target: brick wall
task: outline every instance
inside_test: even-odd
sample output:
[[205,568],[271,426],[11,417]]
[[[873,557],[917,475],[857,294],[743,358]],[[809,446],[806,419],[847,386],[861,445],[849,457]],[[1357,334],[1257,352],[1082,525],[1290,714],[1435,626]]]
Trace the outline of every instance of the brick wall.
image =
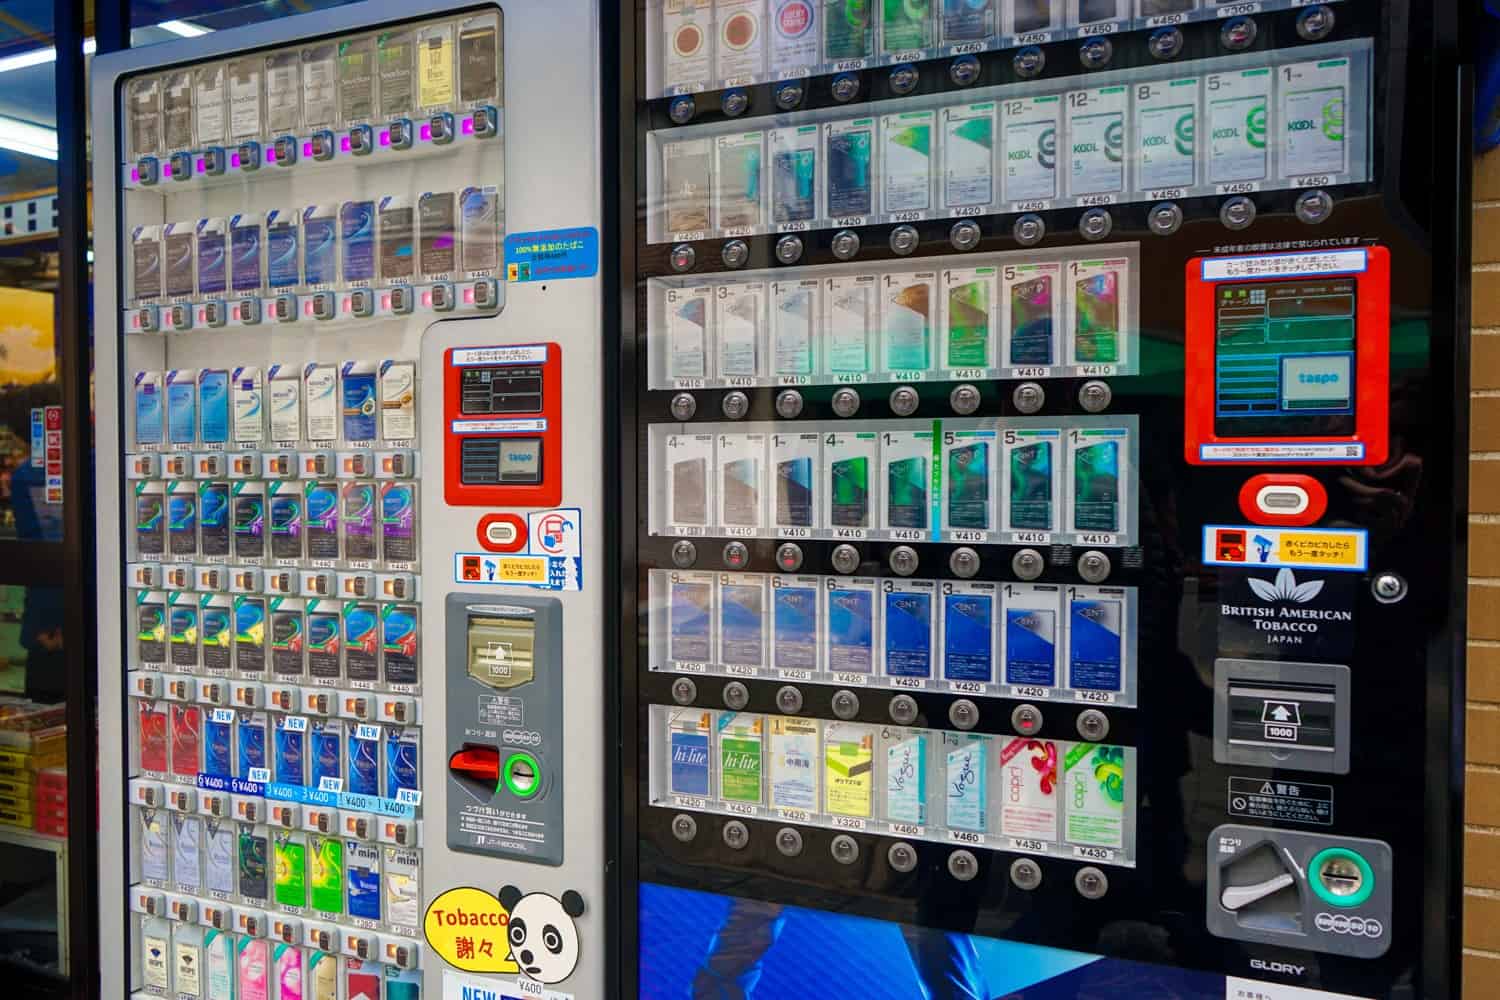
[[1475,161],[1474,183],[1470,528],[1467,743],[1463,934],[1464,938],[1464,1000],[1500,997],[1500,155],[1500,151]]

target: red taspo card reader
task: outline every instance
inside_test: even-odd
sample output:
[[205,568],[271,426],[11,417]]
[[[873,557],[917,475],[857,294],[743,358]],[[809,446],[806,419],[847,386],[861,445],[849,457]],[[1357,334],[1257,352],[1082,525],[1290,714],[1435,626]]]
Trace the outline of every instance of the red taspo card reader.
[[455,348],[445,352],[444,389],[445,500],[455,506],[552,507],[561,501],[561,404],[562,400],[561,351],[556,343]]
[[1189,463],[1203,465],[1376,465],[1385,461],[1388,452],[1390,267],[1388,250],[1375,246],[1321,251],[1195,258],[1187,263],[1186,318],[1185,458]]

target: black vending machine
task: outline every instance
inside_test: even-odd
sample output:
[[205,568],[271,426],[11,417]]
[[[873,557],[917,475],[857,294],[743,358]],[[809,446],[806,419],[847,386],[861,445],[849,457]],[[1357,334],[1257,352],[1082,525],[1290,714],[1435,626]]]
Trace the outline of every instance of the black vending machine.
[[1467,401],[1468,78],[1459,3],[1389,0],[644,0],[607,17],[618,36],[619,190],[619,348],[620,627],[617,996],[629,998],[1396,1000],[1458,995]]

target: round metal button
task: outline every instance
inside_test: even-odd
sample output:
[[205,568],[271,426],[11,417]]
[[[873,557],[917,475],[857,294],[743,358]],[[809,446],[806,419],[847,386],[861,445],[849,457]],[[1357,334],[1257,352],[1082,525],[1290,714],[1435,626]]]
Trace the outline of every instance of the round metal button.
[[1076,889],[1085,899],[1097,900],[1107,894],[1109,886],[1107,876],[1098,868],[1088,865],[1077,872],[1074,880]]
[[1032,891],[1040,887],[1042,880],[1042,870],[1040,866],[1035,860],[1028,858],[1019,858],[1014,861],[1010,868],[1010,878],[1013,885],[1024,891]]
[[1041,553],[1034,549],[1027,548],[1018,551],[1013,557],[1012,568],[1016,575],[1023,581],[1031,581],[1040,577],[1045,568],[1045,561]]
[[786,857],[796,857],[802,853],[804,845],[803,838],[800,831],[792,827],[781,827],[775,837],[775,844],[778,851]]
[[1037,77],[1044,70],[1046,61],[1044,52],[1039,46],[1031,45],[1018,49],[1013,58],[1013,67],[1017,75],[1024,79],[1031,79]]
[[670,120],[676,124],[681,125],[692,120],[696,113],[696,104],[694,98],[689,95],[683,95],[675,98],[670,103],[668,112]]
[[1162,236],[1170,235],[1180,230],[1184,217],[1183,212],[1180,206],[1172,202],[1164,202],[1156,205],[1148,212],[1148,225],[1152,232]]
[[775,91],[775,103],[779,110],[790,110],[799,106],[803,101],[805,94],[805,89],[801,81],[789,81],[778,86]]
[[918,245],[920,238],[916,228],[910,225],[903,224],[896,227],[891,231],[889,238],[889,245],[893,252],[903,256],[908,255],[914,251]]
[[888,711],[892,721],[899,725],[906,726],[912,724],[917,718],[919,714],[919,707],[914,698],[906,694],[899,694],[892,698],[888,707]]
[[916,67],[910,64],[903,64],[893,68],[890,73],[889,82],[891,91],[898,96],[903,96],[912,92],[919,83],[920,75]]
[[981,393],[976,386],[969,384],[963,384],[954,388],[950,394],[950,406],[954,412],[960,415],[970,415],[977,411],[982,401]]
[[957,251],[968,251],[977,246],[980,241],[982,234],[980,227],[975,221],[965,219],[954,223],[950,230],[950,243]]
[[1226,200],[1222,206],[1219,213],[1222,224],[1228,229],[1238,231],[1248,228],[1254,221],[1256,217],[1256,206],[1251,198],[1241,195]]
[[903,577],[911,576],[918,569],[919,559],[915,550],[909,546],[901,545],[891,550],[888,561],[892,571]]
[[1336,22],[1335,12],[1325,4],[1317,4],[1305,8],[1298,17],[1296,26],[1299,36],[1308,41],[1318,41],[1328,36],[1332,31]]
[[966,546],[955,549],[950,555],[949,562],[950,570],[957,576],[964,579],[970,579],[977,575],[981,564],[979,555],[975,550]]
[[957,58],[950,64],[949,71],[950,78],[957,86],[970,86],[980,77],[981,65],[977,57],[973,55],[964,55]]
[[723,245],[721,253],[722,260],[726,267],[733,268],[740,268],[747,262],[749,254],[749,246],[744,240],[735,239],[727,242]]
[[1295,201],[1295,213],[1300,221],[1312,225],[1320,224],[1331,216],[1334,206],[1333,197],[1327,192],[1319,188],[1303,192]]
[[915,413],[920,403],[920,397],[916,390],[909,386],[899,386],[891,392],[889,399],[889,405],[892,411],[896,416],[907,417]]
[[674,395],[670,404],[670,411],[672,416],[679,421],[688,421],[695,415],[697,406],[695,397],[689,393],[682,392]]
[[853,864],[859,858],[859,847],[857,841],[847,834],[841,834],[834,837],[830,844],[830,853],[837,862],[846,865]]
[[855,693],[846,689],[840,689],[834,693],[831,699],[831,708],[834,715],[841,720],[848,721],[853,719],[858,714],[860,707],[859,699]]
[[790,715],[799,713],[803,709],[804,700],[801,690],[789,684],[778,689],[775,698],[778,709],[784,714]]
[[679,244],[672,249],[670,256],[670,265],[674,271],[681,273],[692,269],[696,262],[696,250],[689,244]]
[[744,392],[737,390],[732,390],[723,397],[721,404],[721,408],[725,417],[731,420],[738,420],[742,418],[748,413],[750,406],[749,398]]
[[1013,392],[1012,397],[1013,404],[1018,411],[1024,414],[1034,414],[1042,408],[1045,402],[1045,391],[1041,384],[1034,382],[1026,382],[1017,386]]
[[1371,583],[1372,595],[1382,604],[1392,604],[1401,601],[1406,595],[1408,591],[1408,586],[1404,578],[1393,572],[1382,572]]
[[1107,209],[1095,207],[1086,211],[1081,218],[1079,224],[1080,233],[1086,240],[1097,241],[1104,239],[1111,233],[1113,226],[1112,215]]
[[777,260],[783,264],[792,264],[800,260],[803,252],[803,243],[800,237],[789,234],[781,237],[776,243],[774,252]]
[[741,681],[730,681],[724,685],[722,692],[722,699],[727,708],[737,711],[744,709],[749,702],[749,690]]
[[1184,44],[1184,37],[1180,29],[1174,26],[1164,26],[1153,32],[1148,41],[1148,49],[1153,57],[1159,60],[1170,60],[1176,58],[1182,51]]
[[779,568],[785,573],[793,573],[799,570],[803,564],[804,556],[800,546],[794,543],[788,542],[780,545],[776,552],[776,561]]
[[911,845],[905,842],[898,842],[891,845],[887,853],[887,858],[889,866],[898,873],[906,874],[914,870],[918,862],[918,855],[916,849]]
[[1079,734],[1082,738],[1091,742],[1098,742],[1107,737],[1110,728],[1108,719],[1103,712],[1092,708],[1084,711],[1079,714],[1076,721],[1076,727]]
[[675,542],[672,547],[671,552],[673,563],[680,568],[689,568],[696,562],[697,556],[696,547],[694,543],[688,540],[683,539]]
[[1011,718],[1013,728],[1020,734],[1028,736],[1039,732],[1043,723],[1043,717],[1039,708],[1030,704],[1023,704],[1018,706],[1013,710]]
[[831,248],[835,257],[840,260],[849,260],[858,254],[861,244],[858,234],[852,230],[844,229],[835,234],[831,242]]
[[1079,557],[1077,566],[1079,575],[1087,582],[1096,584],[1104,581],[1109,576],[1111,569],[1111,561],[1105,553],[1097,550],[1089,550]]
[[1013,235],[1016,241],[1024,246],[1032,246],[1041,242],[1046,234],[1046,226],[1042,217],[1033,213],[1027,213],[1017,219],[1013,227]]
[[673,698],[677,703],[685,705],[690,704],[696,699],[697,693],[696,683],[691,678],[679,677],[674,680],[671,689]]
[[851,73],[841,73],[834,78],[831,84],[831,93],[835,100],[841,103],[846,103],[852,100],[860,93],[860,81],[858,75]]
[[847,543],[842,543],[833,549],[831,555],[831,562],[836,571],[845,575],[851,574],[857,570],[862,560],[858,549]]
[[967,731],[973,728],[979,722],[979,713],[976,704],[968,699],[957,699],[949,708],[949,721],[958,729]]
[[804,406],[804,401],[801,393],[796,390],[787,389],[779,392],[775,400],[775,409],[778,415],[785,419],[795,419],[802,413]]
[[830,400],[832,410],[838,417],[847,418],[852,416],[858,411],[860,404],[860,396],[855,389],[848,387],[841,387],[834,392]]
[[1111,40],[1106,37],[1095,37],[1086,40],[1080,45],[1079,52],[1080,62],[1086,70],[1096,70],[1108,65],[1113,55],[1113,45]]
[[737,117],[745,112],[750,106],[750,97],[744,89],[735,88],[724,92],[721,103],[724,114],[729,117]]
[[672,819],[671,829],[675,838],[684,843],[692,841],[697,835],[697,823],[693,816],[686,814],[678,814]]
[[979,867],[977,859],[973,853],[965,849],[960,849],[952,852],[947,861],[947,867],[950,875],[959,881],[971,881],[979,874]]
[[742,541],[731,541],[724,546],[722,554],[723,563],[728,568],[736,570],[742,569],[748,564],[750,555],[748,548]]
[[738,820],[730,820],[724,826],[722,832],[722,839],[727,846],[734,850],[742,850],[748,845],[750,837],[748,827],[742,822]]
[[1090,380],[1080,387],[1079,394],[1079,402],[1083,409],[1090,413],[1099,413],[1106,409],[1112,401],[1112,391],[1108,383],[1098,380]]
[[1228,19],[1221,29],[1220,36],[1221,43],[1224,48],[1235,51],[1247,49],[1254,44],[1258,33],[1258,26],[1253,18],[1241,16]]

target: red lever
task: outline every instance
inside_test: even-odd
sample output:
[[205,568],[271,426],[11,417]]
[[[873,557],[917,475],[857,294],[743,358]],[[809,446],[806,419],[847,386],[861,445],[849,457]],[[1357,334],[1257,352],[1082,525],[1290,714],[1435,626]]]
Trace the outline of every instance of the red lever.
[[498,784],[500,763],[498,750],[494,748],[480,747],[464,747],[451,756],[449,764],[450,771],[460,776],[492,786]]

